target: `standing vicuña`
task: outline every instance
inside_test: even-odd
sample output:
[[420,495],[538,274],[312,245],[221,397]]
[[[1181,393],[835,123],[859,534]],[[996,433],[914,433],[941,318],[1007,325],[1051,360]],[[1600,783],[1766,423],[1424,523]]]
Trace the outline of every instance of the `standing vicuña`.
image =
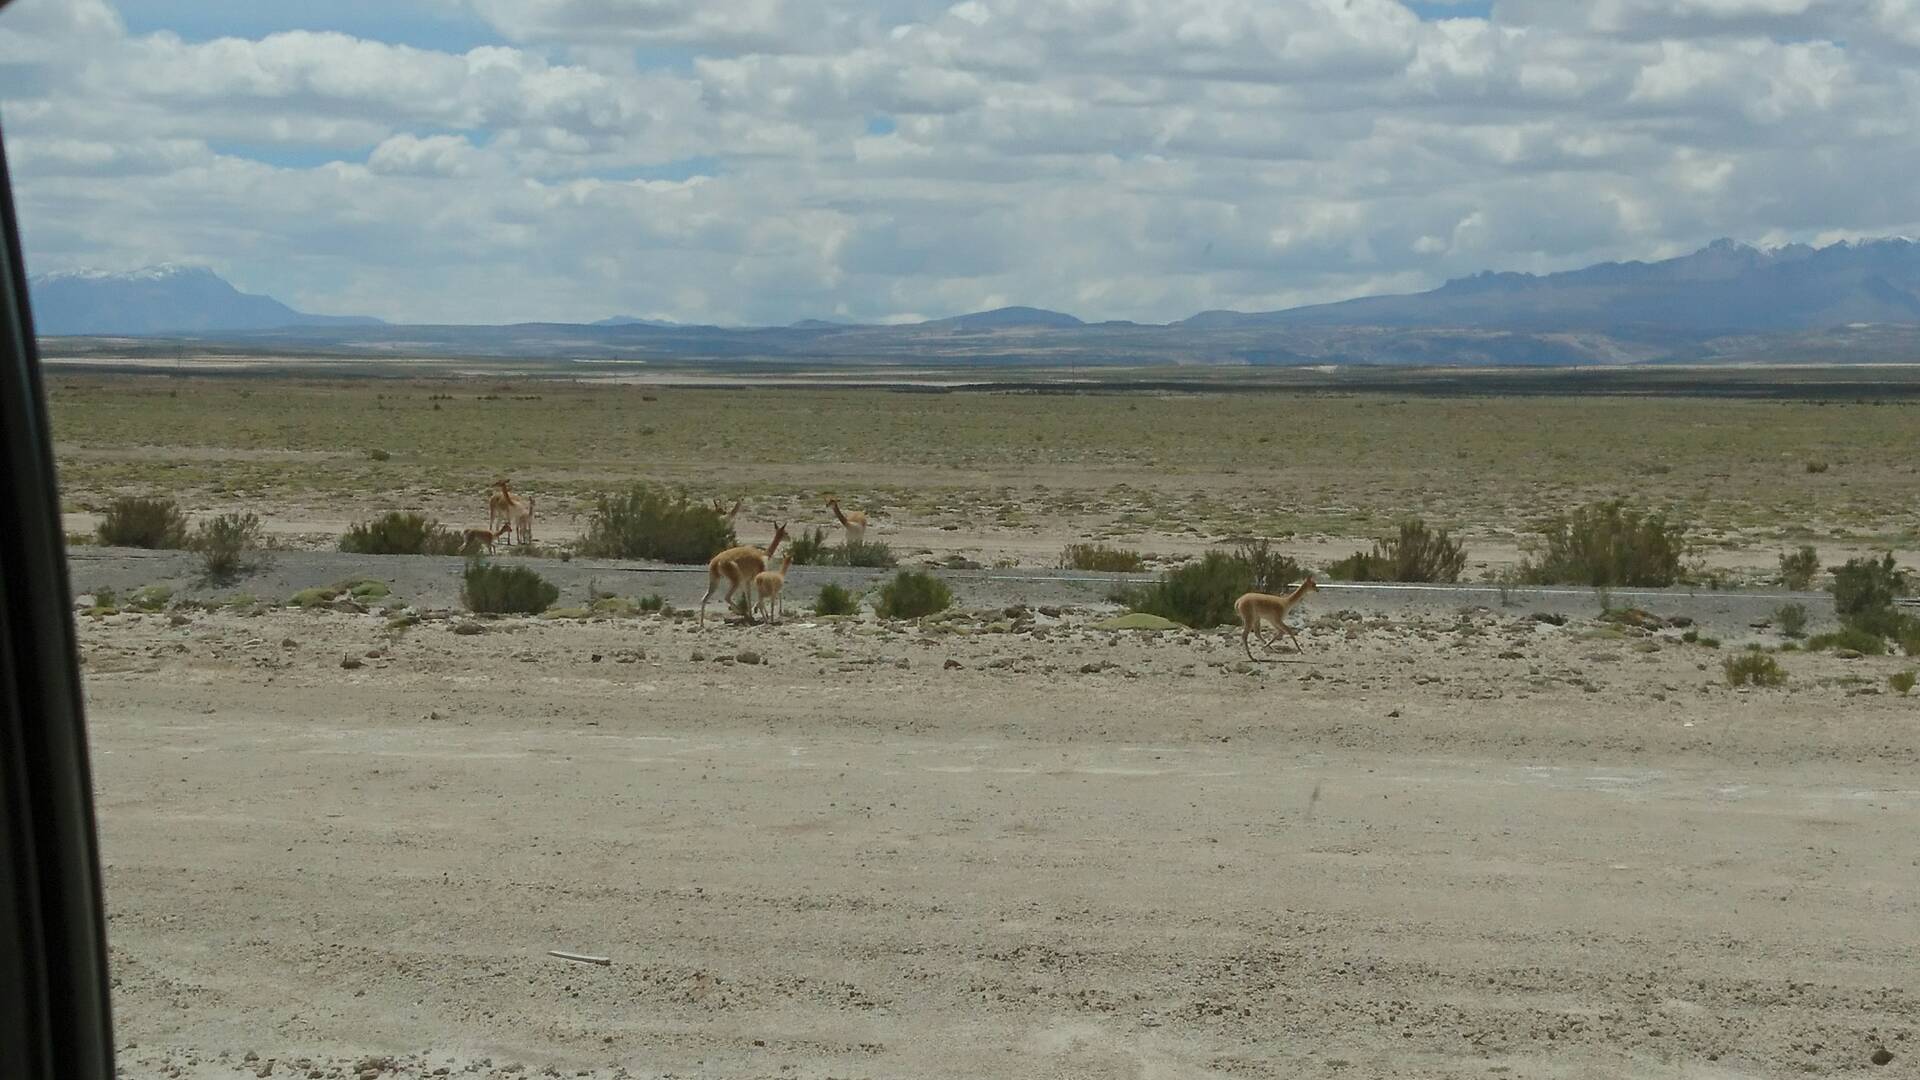
[[[1302,583],[1285,596],[1251,592],[1242,595],[1235,602],[1235,610],[1243,623],[1243,645],[1249,659],[1253,659],[1249,639],[1262,621],[1269,622],[1288,635],[1295,645],[1297,651],[1303,651],[1296,633],[1285,621],[1285,617],[1291,608],[1298,604],[1307,592],[1318,590],[1313,576],[1308,575]],[[1275,646],[1268,636],[1262,635],[1263,644],[1270,650]]]
[[755,577],[766,570],[769,557],[775,552],[787,534],[786,524],[776,524],[772,541],[765,550],[746,545],[729,548],[712,557],[708,563],[709,586],[701,602],[698,625],[704,626],[704,613],[708,601],[723,576],[728,583],[724,602],[731,604],[735,592],[744,587],[748,588],[750,597],[752,583]]
[[768,570],[758,573],[753,580],[755,599],[753,614],[757,617],[763,604],[767,607],[769,624],[777,624],[780,599],[786,576],[793,562],[791,551],[785,556],[778,571]]
[[508,480],[500,479],[491,486],[488,497],[489,524],[492,528],[498,520],[504,519],[513,529],[516,541],[523,544],[530,544],[532,540],[533,500],[532,496],[522,499],[511,493]]
[[826,503],[845,530],[847,543],[857,544],[863,541],[868,522],[867,515],[861,511],[842,511],[838,498],[830,498]]

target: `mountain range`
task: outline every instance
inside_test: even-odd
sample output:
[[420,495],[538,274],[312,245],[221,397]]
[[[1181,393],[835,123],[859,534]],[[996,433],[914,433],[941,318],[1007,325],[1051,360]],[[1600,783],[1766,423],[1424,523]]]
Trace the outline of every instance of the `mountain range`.
[[900,326],[851,325],[810,319],[782,327],[714,327],[619,315],[593,324],[538,323],[492,326],[391,326],[374,319],[307,315],[267,297],[240,293],[210,270],[169,266],[126,274],[70,273],[29,279],[37,326],[47,336],[146,336],[277,348],[399,355],[454,355],[686,361],[751,359],[868,362],[939,361],[984,363],[1283,363],[1570,364],[1781,359],[1882,360],[1920,357],[1920,244],[1901,237],[1815,247],[1795,244],[1767,250],[1723,239],[1690,254],[1660,261],[1607,263],[1548,275],[1492,271],[1452,280],[1426,293],[1362,298],[1269,312],[1208,311],[1171,324],[1087,323],[1067,313],[1013,306]]

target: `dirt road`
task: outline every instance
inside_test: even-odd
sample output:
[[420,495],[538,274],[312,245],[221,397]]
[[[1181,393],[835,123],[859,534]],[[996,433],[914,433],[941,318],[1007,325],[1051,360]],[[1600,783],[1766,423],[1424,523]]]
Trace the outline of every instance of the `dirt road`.
[[[665,620],[495,623],[475,637],[429,622],[388,641],[381,616],[320,613],[83,619],[124,1072],[130,1076],[574,1075],[652,1077],[1747,1076],[1920,1074],[1920,704],[1867,690],[1898,660],[1788,656],[1789,690],[1734,693],[1698,647],[1496,615],[1309,626],[1306,662],[1240,668],[1237,638],[1102,634],[1067,618],[1039,633],[933,633],[860,624],[693,630]],[[550,948],[607,956],[607,967],[556,960]]]

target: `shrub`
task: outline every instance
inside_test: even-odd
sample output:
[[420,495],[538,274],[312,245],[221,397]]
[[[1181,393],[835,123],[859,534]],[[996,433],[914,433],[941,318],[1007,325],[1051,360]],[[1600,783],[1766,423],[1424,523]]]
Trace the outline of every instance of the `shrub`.
[[123,606],[128,610],[148,612],[156,612],[164,609],[172,596],[172,588],[162,585],[151,585],[142,588],[126,599]]
[[797,565],[820,565],[828,561],[830,552],[824,529],[816,527],[808,531],[804,531],[791,538],[788,549]]
[[634,559],[652,559],[675,564],[703,564],[719,552],[737,544],[736,534],[723,515],[710,506],[689,501],[684,494],[672,496],[643,487],[636,487],[623,496],[600,495],[578,549],[583,556]]
[[1246,567],[1252,591],[1275,593],[1284,591],[1288,585],[1304,576],[1303,568],[1292,558],[1274,550],[1267,539],[1256,539],[1239,543],[1231,557]]
[[241,570],[251,568],[245,558],[246,554],[256,548],[261,535],[261,526],[257,515],[250,513],[225,514],[199,523],[191,546],[202,555],[207,579],[216,582],[230,582]]
[[462,596],[468,608],[476,613],[539,613],[553,604],[559,596],[559,589],[525,566],[502,567],[476,561],[467,567],[464,577]]
[[835,561],[840,565],[868,568],[890,568],[895,566],[897,561],[889,546],[883,542],[863,540],[857,542],[849,541],[839,547]]
[[1735,687],[1748,684],[1765,687],[1779,686],[1786,681],[1786,673],[1779,666],[1773,657],[1758,651],[1747,651],[1726,658],[1722,663],[1728,685]]
[[944,610],[952,604],[952,592],[941,579],[924,572],[901,570],[890,580],[881,586],[879,598],[875,606],[876,613],[883,618],[917,618]]
[[1529,581],[1539,584],[1584,584],[1594,586],[1667,586],[1679,579],[1685,547],[1685,526],[1668,521],[1664,515],[1628,508],[1618,500],[1591,504],[1547,521],[1538,528],[1545,541],[1538,562],[1530,560],[1523,567]]
[[1810,474],[1822,474],[1827,472],[1829,468],[1829,464],[1824,461],[1810,460],[1805,463],[1805,471]]
[[1907,590],[1906,575],[1897,568],[1892,553],[1888,552],[1879,560],[1856,557],[1834,571],[1832,588],[1836,612],[1843,621],[1852,622],[1864,616],[1871,617],[1892,609],[1895,599]]
[[1422,519],[1415,518],[1401,523],[1397,535],[1375,542],[1371,552],[1358,552],[1328,567],[1327,574],[1339,580],[1395,582],[1456,582],[1467,561],[1463,546],[1452,539],[1446,529],[1431,530]]
[[1808,612],[1804,605],[1794,603],[1781,606],[1774,612],[1774,620],[1784,635],[1790,638],[1798,638],[1803,636],[1808,619]]
[[121,496],[116,498],[109,504],[97,529],[100,542],[105,545],[136,547],[152,549],[176,549],[186,547],[188,540],[186,519],[171,498]]
[[1113,547],[1102,544],[1078,543],[1068,545],[1063,551],[1059,564],[1062,569],[1088,571],[1129,573],[1142,571],[1145,567],[1144,558],[1136,551]]
[[813,609],[817,615],[850,615],[857,614],[859,610],[859,600],[858,595],[835,583],[827,583],[821,587]]
[[1795,591],[1807,591],[1820,569],[1817,551],[1809,545],[1792,554],[1783,553],[1779,556],[1780,580],[1785,587]]
[[1891,689],[1903,695],[1908,694],[1913,688],[1920,673],[1912,670],[1889,674],[1888,683]]
[[462,535],[446,528],[418,513],[404,512],[390,512],[373,521],[354,525],[339,541],[339,551],[359,554],[384,555],[461,555],[464,544]]
[[368,457],[372,460],[378,462],[384,462],[389,460],[391,456],[389,452],[383,449],[376,448],[369,451]]
[[1225,552],[1210,551],[1198,562],[1176,568],[1136,591],[1129,605],[1132,610],[1155,615],[1196,628],[1206,628],[1235,621],[1234,603],[1240,595],[1254,590],[1253,573],[1247,562]]
[[1806,641],[1806,648],[1810,651],[1837,649],[1847,649],[1866,655],[1883,655],[1888,651],[1884,636],[1850,625],[1837,631],[1816,635]]
[[1378,554],[1356,551],[1348,557],[1326,566],[1326,575],[1334,580],[1360,582],[1376,582],[1390,580],[1391,569],[1387,561]]
[[655,593],[639,599],[637,606],[638,610],[645,613],[653,613],[660,612],[666,609],[666,601],[662,595]]

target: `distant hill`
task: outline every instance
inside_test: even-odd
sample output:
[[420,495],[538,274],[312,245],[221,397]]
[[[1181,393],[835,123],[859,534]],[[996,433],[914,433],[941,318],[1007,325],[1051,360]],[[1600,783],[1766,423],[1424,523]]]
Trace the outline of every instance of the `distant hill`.
[[125,273],[83,271],[31,276],[27,284],[37,332],[48,335],[141,335],[265,330],[293,326],[332,326],[381,325],[381,320],[364,317],[312,315],[298,311],[270,297],[242,293],[209,269],[168,264]]
[[950,328],[964,330],[986,330],[1016,328],[1068,328],[1084,326],[1083,321],[1071,315],[1032,307],[1013,306],[922,322],[919,326],[933,328]]
[[635,325],[657,327],[675,327],[683,324],[667,320],[662,320],[623,315],[618,315],[594,321],[588,325],[602,327],[629,326]]
[[1767,251],[1723,238],[1689,255],[1655,262],[1608,263],[1549,275],[1483,272],[1419,294],[1372,297],[1264,313],[1208,311],[1175,325],[1199,329],[1329,326],[1464,328],[1526,332],[1596,332],[1629,339],[1679,335],[1694,339],[1724,335],[1832,329],[1860,323],[1920,323],[1920,244],[1901,237],[1817,248],[1795,244]]

